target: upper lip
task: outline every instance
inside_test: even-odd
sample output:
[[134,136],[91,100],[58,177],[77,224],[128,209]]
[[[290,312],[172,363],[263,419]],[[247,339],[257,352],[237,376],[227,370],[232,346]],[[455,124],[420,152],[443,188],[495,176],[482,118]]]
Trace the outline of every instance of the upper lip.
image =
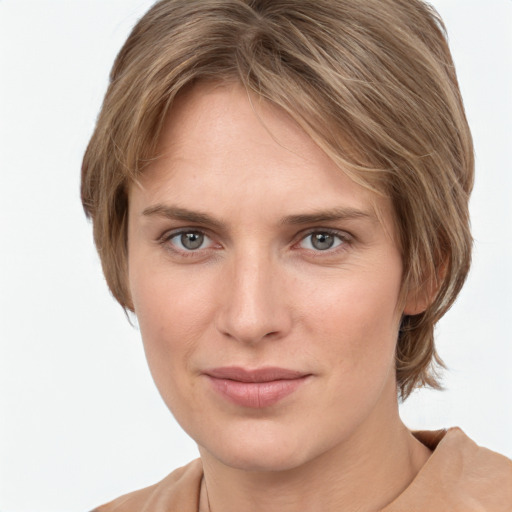
[[276,367],[268,367],[256,369],[248,369],[240,367],[233,366],[229,367],[221,367],[206,370],[204,373],[209,376],[214,378],[225,379],[248,383],[269,382],[279,380],[291,380],[305,377],[310,374],[304,372],[288,369]]

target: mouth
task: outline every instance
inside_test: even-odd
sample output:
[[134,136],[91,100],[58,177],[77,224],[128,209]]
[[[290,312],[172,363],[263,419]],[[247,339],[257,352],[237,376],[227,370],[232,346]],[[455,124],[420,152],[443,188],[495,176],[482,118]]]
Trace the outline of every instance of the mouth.
[[310,374],[293,370],[275,367],[269,367],[251,370],[239,367],[224,367],[207,370],[204,373],[213,389],[228,401],[242,407],[255,408],[263,408],[272,406],[293,393],[312,375]]

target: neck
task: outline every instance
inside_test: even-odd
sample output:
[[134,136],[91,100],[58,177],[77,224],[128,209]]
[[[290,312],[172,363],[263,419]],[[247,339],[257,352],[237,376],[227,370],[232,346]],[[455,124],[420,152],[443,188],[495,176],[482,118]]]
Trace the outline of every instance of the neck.
[[[224,465],[205,450],[200,448],[204,469],[204,482],[202,496],[202,509],[214,512],[237,512],[241,510],[248,512],[312,512],[320,510],[327,512],[351,511],[368,512],[380,510],[396,498],[412,481],[430,455],[430,451],[410,434],[399,418],[397,404],[392,415],[382,421],[382,415],[367,420],[351,438],[302,465],[285,471],[266,472],[246,471]],[[383,410],[390,411],[388,403]]]

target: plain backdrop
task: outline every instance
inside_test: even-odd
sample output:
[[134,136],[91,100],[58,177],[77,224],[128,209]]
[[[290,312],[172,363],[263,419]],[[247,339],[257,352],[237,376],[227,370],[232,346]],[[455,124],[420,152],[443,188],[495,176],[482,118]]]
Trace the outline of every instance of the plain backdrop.
[[[107,290],[92,242],[91,227],[84,217],[79,200],[79,173],[81,158],[95,122],[113,59],[136,20],[153,2],[145,0],[0,0],[0,511],[5,512],[82,512],[126,492],[154,483],[176,467],[197,456],[196,448],[175,422],[161,400],[147,370],[138,332],[132,328]],[[402,408],[403,419],[412,428],[436,428],[459,425],[480,444],[512,457],[512,335],[512,225],[512,2],[508,0],[440,0],[433,2],[445,19],[476,148],[477,178],[471,205],[475,242],[474,265],[462,295],[437,329],[439,351],[450,369],[445,375],[446,392],[418,391]]]

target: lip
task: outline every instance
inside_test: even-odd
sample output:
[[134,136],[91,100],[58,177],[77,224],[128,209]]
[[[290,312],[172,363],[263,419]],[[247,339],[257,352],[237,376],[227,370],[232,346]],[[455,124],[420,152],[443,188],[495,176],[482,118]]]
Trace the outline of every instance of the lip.
[[240,367],[222,367],[208,370],[204,372],[214,390],[230,402],[243,407],[256,408],[270,407],[294,392],[306,381],[311,374],[293,370],[276,367],[269,367],[257,369],[247,369]]

